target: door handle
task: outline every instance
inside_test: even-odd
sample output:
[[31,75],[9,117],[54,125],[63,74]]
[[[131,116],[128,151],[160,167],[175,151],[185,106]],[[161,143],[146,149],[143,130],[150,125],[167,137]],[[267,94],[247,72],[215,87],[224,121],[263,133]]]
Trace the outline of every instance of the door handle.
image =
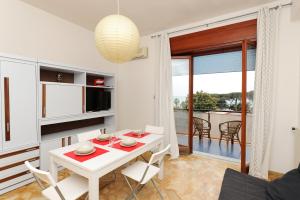
[[9,92],[9,79],[8,77],[4,77],[4,104],[5,120],[5,141],[10,141],[11,137],[10,132],[10,109]]

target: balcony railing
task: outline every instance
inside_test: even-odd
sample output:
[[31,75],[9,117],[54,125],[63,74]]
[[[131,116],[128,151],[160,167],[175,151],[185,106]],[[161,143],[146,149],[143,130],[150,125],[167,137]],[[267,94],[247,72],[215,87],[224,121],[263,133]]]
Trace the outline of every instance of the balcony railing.
[[[241,120],[241,113],[239,112],[217,111],[212,111],[194,110],[193,115],[195,117],[199,117],[203,119],[208,120],[211,124],[211,137],[214,138],[218,138],[220,137],[219,124],[223,122],[235,120]],[[175,118],[176,130],[178,134],[188,134],[188,110],[184,109],[174,109]],[[246,140],[248,144],[251,141],[252,125],[252,120],[253,116],[251,113],[247,113],[246,122],[246,135],[247,137]]]

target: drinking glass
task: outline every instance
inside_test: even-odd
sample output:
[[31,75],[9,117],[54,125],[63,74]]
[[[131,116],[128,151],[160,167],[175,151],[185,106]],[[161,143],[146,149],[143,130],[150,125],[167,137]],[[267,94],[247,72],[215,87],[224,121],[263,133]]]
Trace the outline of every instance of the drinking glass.
[[113,147],[111,146],[113,146],[115,142],[115,138],[116,139],[114,134],[110,134],[109,141],[109,146]]

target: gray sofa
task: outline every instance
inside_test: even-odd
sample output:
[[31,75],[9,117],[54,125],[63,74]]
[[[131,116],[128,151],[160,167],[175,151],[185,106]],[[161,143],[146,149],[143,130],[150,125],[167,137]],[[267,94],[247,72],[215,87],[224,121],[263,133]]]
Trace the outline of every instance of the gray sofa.
[[225,172],[220,194],[219,196],[219,200],[300,200],[300,164],[298,169],[294,169],[283,175],[283,177],[270,182],[245,174],[236,171],[228,168]]

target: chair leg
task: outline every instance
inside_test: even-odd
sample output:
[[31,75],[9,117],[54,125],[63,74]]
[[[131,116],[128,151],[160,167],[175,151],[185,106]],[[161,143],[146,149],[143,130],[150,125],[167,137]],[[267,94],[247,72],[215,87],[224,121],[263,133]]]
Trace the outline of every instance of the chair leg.
[[222,141],[223,134],[221,134],[219,141],[219,145],[221,145],[221,141]]
[[131,190],[132,193],[129,195],[127,199],[128,199],[128,200],[132,198],[133,195],[135,199],[138,200],[137,195],[136,197],[136,192],[139,185],[139,184],[134,188],[136,189],[133,189],[129,181],[126,176],[123,175],[123,176]]
[[159,195],[161,200],[165,199],[163,197],[163,196],[157,186],[153,179],[151,179],[151,181],[153,185],[157,191]]
[[240,145],[241,145],[240,139],[238,133],[236,136]]

